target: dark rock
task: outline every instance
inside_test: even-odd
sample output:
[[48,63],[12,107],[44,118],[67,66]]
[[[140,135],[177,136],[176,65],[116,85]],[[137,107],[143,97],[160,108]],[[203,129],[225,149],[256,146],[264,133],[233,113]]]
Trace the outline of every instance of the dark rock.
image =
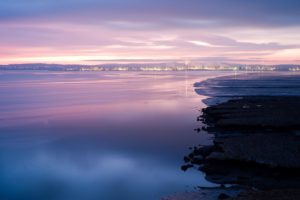
[[186,171],[188,169],[193,167],[193,165],[191,164],[187,164],[189,165],[185,165],[181,166],[181,170]]
[[236,197],[235,198],[231,198],[231,200],[299,200],[300,198],[300,190],[298,189],[286,189],[282,190],[277,190],[259,191],[254,191],[252,190],[243,192]]
[[190,158],[186,156],[185,155],[184,160],[186,163],[190,161]]
[[300,199],[300,105],[300,75],[274,74],[263,75],[251,74],[247,74],[234,77],[223,77],[214,79],[210,79],[201,83],[202,88],[196,89],[199,94],[213,97],[208,102],[214,103],[206,108],[202,109],[202,115],[196,119],[202,122],[201,129],[215,136],[212,146],[194,148],[186,160],[188,164],[194,165],[198,169],[202,171],[206,174],[206,179],[217,184],[230,184],[248,187],[256,189],[241,194],[237,198],[228,196],[229,193],[223,191],[216,194],[215,199],[256,200],[265,200],[269,199],[282,200],[296,200]]
[[231,197],[224,193],[221,193],[218,197],[219,200],[222,200],[230,198]]

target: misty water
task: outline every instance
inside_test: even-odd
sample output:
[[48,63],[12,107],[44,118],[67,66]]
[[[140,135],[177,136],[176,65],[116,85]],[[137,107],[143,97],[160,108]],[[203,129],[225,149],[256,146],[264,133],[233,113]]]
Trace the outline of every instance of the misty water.
[[195,145],[211,143],[211,136],[204,133],[198,133],[193,130],[201,125],[196,119],[204,105],[201,101],[205,98],[194,91],[193,84],[210,77],[229,74],[228,72],[74,72],[12,71],[1,71],[0,77],[0,199],[11,200],[25,199],[90,200],[98,199],[105,200],[125,199],[136,200],[153,200],[173,193],[193,190],[197,186],[215,186],[205,180],[204,175],[197,170],[181,171],[180,167],[183,163],[183,156],[189,152],[188,148]]

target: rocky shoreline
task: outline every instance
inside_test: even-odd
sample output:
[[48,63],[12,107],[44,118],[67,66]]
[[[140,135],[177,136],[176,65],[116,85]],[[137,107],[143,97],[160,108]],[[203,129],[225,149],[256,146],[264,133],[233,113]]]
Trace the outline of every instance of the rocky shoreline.
[[183,171],[198,164],[199,170],[206,172],[206,178],[214,183],[225,184],[236,184],[263,189],[275,189],[295,187],[300,188],[300,137],[299,132],[300,120],[298,117],[300,114],[300,97],[246,97],[239,99],[231,100],[227,102],[204,109],[201,118],[203,123],[207,125],[206,130],[215,135],[214,140],[214,145],[205,147],[195,148],[189,155],[184,158],[187,164],[183,166]]
[[[203,109],[198,119],[202,123],[202,127],[198,128],[198,132],[205,131],[214,135],[213,146],[206,146],[194,147],[191,153],[184,157],[185,164],[181,167],[184,171],[190,168],[196,168],[206,174],[206,179],[214,183],[222,185],[237,185],[244,188],[242,192],[238,195],[233,196],[226,192],[219,194],[218,198],[210,198],[213,199],[234,199],[238,200],[267,199],[300,199],[300,98],[298,94],[300,76],[292,75],[292,79],[297,81],[289,82],[297,92],[291,92],[286,95],[281,95],[282,91],[278,90],[278,95],[275,93],[266,93],[271,95],[262,95],[261,87],[257,86],[257,80],[251,75],[249,79],[244,77],[237,79],[243,82],[247,81],[248,87],[251,87],[252,95],[246,92],[240,93],[246,96],[231,96],[229,100]],[[274,84],[274,80],[279,80],[284,81],[284,77],[268,76],[258,78],[268,84],[267,80],[272,80],[273,85],[280,86],[280,82]],[[230,85],[230,89],[232,89],[231,77],[220,79],[225,83]],[[282,89],[290,87],[286,82],[281,83],[285,86]],[[258,88],[258,96],[255,92],[254,86]],[[169,198],[169,200],[174,199],[185,199],[183,198]],[[239,89],[243,87],[242,85],[236,85]],[[191,199],[208,199],[200,197]],[[208,91],[211,93],[218,94],[213,91]],[[290,76],[285,76],[288,81]],[[222,99],[225,93],[223,89]]]

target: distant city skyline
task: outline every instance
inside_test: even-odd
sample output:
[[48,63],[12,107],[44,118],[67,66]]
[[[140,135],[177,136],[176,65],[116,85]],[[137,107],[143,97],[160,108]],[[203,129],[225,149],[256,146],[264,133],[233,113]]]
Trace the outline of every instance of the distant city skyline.
[[14,0],[8,1],[0,0],[0,64],[29,63],[85,64],[91,65],[112,62],[145,62],[154,60],[161,61],[183,60],[187,62],[196,60],[206,62],[222,62],[248,64],[300,64],[300,59],[300,2],[296,0],[254,0],[250,1],[236,0],[191,0],[187,1],[179,0],[66,0],[59,1],[45,0]]

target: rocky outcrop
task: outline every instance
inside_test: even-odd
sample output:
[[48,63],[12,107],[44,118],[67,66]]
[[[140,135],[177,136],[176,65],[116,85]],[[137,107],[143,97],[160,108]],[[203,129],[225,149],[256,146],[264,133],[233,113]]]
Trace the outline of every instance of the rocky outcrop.
[[[298,133],[300,125],[300,97],[257,97],[246,97],[233,100],[217,105],[209,107],[204,109],[201,118],[209,133],[215,134],[214,141],[214,145],[206,147],[195,147],[192,153],[185,157],[186,165],[182,166],[184,170],[193,167],[198,166],[199,170],[204,171],[207,179],[215,183],[224,184],[239,184],[253,187],[261,189],[300,187],[300,137]],[[275,181],[278,179],[282,181]]]

